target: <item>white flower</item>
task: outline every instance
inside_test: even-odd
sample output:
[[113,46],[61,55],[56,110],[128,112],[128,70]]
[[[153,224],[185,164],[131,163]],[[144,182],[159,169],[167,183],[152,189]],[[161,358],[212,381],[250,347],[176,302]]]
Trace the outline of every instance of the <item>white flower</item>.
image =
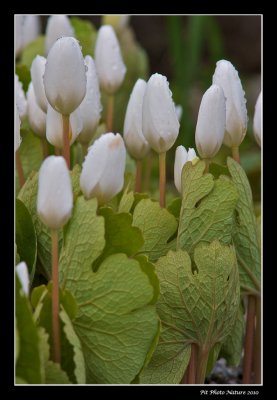
[[[63,140],[63,119],[61,114],[56,111],[48,104],[48,108],[46,116],[46,137],[49,142],[54,146],[62,149],[64,145]],[[77,108],[70,116],[69,120],[71,129],[70,144],[71,146],[78,136],[81,131],[83,126],[79,108]]]
[[34,91],[33,83],[31,81],[27,92],[28,112],[28,118],[30,126],[34,133],[41,137],[45,137],[46,133],[46,115],[41,109],[38,105],[36,99]]
[[179,145],[176,149],[175,155],[174,172],[174,181],[176,188],[180,194],[182,190],[181,186],[181,182],[182,170],[186,162],[191,161],[195,158],[198,158],[193,148],[189,148],[188,153],[184,146]]
[[64,157],[50,156],[43,161],[39,173],[37,205],[37,211],[40,218],[50,229],[58,229],[65,225],[71,216],[73,204],[73,195],[70,175]]
[[178,120],[180,122],[182,117],[183,111],[183,107],[180,105],[175,105],[175,109]]
[[254,133],[256,140],[260,147],[261,147],[262,126],[262,93],[261,91],[257,99],[255,107],[255,111],[254,115],[253,126]]
[[126,158],[126,151],[123,139],[120,134],[106,133],[96,140],[90,148],[84,162],[80,178],[80,187],[86,198],[96,197],[101,205],[109,200],[122,190],[124,182],[124,174]]
[[147,84],[144,80],[138,79],[131,93],[126,112],[124,124],[123,135],[126,146],[131,156],[137,160],[141,160],[146,156],[150,149],[150,147],[142,132],[142,112],[143,100]]
[[43,78],[45,72],[46,58],[42,56],[37,55],[34,59],[32,63],[30,73],[31,71],[31,76],[34,88],[34,92],[36,97],[37,103],[42,110],[46,113],[47,112],[48,102],[46,97],[44,85]]
[[50,50],[47,59],[44,77],[43,77],[45,89],[45,93],[48,101],[54,109],[64,115],[69,115],[80,105],[86,94],[86,69],[81,49],[77,40],[72,37],[64,37],[57,40]]
[[217,61],[215,72],[213,78],[213,83],[222,87],[226,100],[226,124],[224,140],[224,144],[230,147],[238,147],[241,143],[246,133],[248,119],[247,114],[245,94],[243,90],[242,85],[237,72],[233,65],[229,61],[223,60]]
[[18,109],[19,108],[15,107],[15,152],[19,149],[21,142],[20,129],[21,121],[19,115]]
[[25,262],[20,262],[16,267],[16,273],[18,277],[22,287],[22,289],[26,296],[30,295],[29,294],[29,287],[30,283],[28,270],[27,266]]
[[111,94],[115,93],[122,83],[126,72],[126,68],[122,58],[120,47],[115,33],[113,27],[109,25],[102,25],[98,32],[95,48],[95,63],[99,79],[100,85],[105,91],[106,93]]
[[45,51],[46,55],[48,54],[51,48],[56,41],[58,39],[62,37],[74,37],[74,31],[69,19],[66,15],[53,15],[48,18],[46,29]]
[[169,84],[165,76],[156,73],[151,76],[147,84],[143,104],[142,131],[150,146],[158,153],[162,153],[167,151],[172,147],[176,140],[179,132],[180,125],[176,114],[175,107],[172,97],[172,93],[169,88]]
[[20,53],[23,47],[23,28],[24,16],[22,15],[15,15],[15,47],[16,55],[17,57]]
[[195,138],[197,149],[202,158],[210,159],[214,157],[219,150],[223,142],[226,119],[226,109],[224,93],[220,86],[214,84],[203,94],[199,110]]
[[15,82],[16,100],[16,105],[18,109],[21,120],[22,119],[26,116],[27,110],[27,102],[24,91],[22,85],[22,83],[20,82],[18,77],[16,73],[15,75]]
[[40,20],[38,15],[26,15],[24,16],[23,27],[23,45],[24,47],[37,38],[40,32]]
[[94,62],[91,56],[85,56],[85,63],[87,67],[87,79],[86,94],[84,99],[79,107],[81,118],[82,118],[83,126],[82,130],[78,137],[78,141],[85,144],[90,142],[94,135],[100,119],[102,108],[100,100],[100,95],[99,84],[95,66]]

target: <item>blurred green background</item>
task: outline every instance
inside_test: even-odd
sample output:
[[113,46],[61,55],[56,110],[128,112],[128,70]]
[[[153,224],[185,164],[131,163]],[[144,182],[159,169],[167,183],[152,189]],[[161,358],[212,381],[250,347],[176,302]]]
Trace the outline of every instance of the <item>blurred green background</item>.
[[[115,26],[122,50],[124,60],[127,66],[127,74],[123,84],[116,95],[115,118],[115,131],[122,132],[125,111],[131,90],[136,80],[140,78],[148,79],[151,74],[157,72],[167,76],[175,103],[182,105],[183,109],[179,136],[173,148],[168,152],[167,173],[170,198],[178,196],[173,181],[173,165],[176,146],[182,144],[186,147],[195,147],[194,136],[199,106],[203,94],[211,84],[214,70],[217,61],[224,58],[230,61],[238,71],[246,94],[248,115],[249,119],[247,135],[241,146],[241,162],[249,178],[253,193],[257,214],[259,214],[261,193],[261,151],[254,138],[252,129],[254,108],[257,97],[261,89],[261,16],[158,16],[131,16],[127,27],[121,28]],[[86,16],[70,17],[77,38],[81,43],[84,55],[89,54],[93,55],[97,30],[103,22],[103,16]],[[26,47],[18,61],[17,68],[20,78],[24,81],[23,75],[27,73],[34,55],[39,54],[43,55],[44,38],[40,38]],[[158,190],[158,160],[154,154],[152,162],[154,178],[151,182],[152,195],[157,198]],[[223,145],[214,161],[223,164],[231,151]],[[41,16],[42,34],[44,34],[47,20],[47,16]],[[104,105],[103,120],[105,117],[105,95],[101,94]],[[25,83],[26,90],[28,78]],[[131,165],[130,170],[135,167]]]

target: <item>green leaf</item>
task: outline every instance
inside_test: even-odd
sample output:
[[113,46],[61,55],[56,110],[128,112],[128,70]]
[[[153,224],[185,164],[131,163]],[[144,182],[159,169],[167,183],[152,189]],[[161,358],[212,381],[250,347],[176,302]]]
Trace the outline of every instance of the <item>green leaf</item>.
[[116,213],[110,208],[106,207],[102,207],[99,211],[99,215],[103,216],[105,220],[105,247],[101,255],[94,261],[93,266],[93,270],[96,271],[104,259],[113,254],[120,253],[124,253],[130,257],[136,254],[141,248],[144,242],[142,234],[140,230],[132,225],[132,218],[131,214],[127,213]]
[[38,38],[30,43],[24,48],[22,52],[21,63],[24,65],[30,70],[32,63],[33,59],[38,55],[45,56],[45,36],[39,36]]
[[81,193],[79,181],[80,183],[80,180],[81,168],[77,163],[70,172],[71,180],[72,184],[73,196],[74,202],[75,202],[77,198]]
[[169,241],[172,236],[176,231],[177,227],[177,223],[176,218],[165,209],[161,208],[157,202],[154,202],[149,199],[142,199],[137,205],[134,211],[133,218],[133,226],[138,227],[142,232],[144,240],[144,244],[139,253],[142,253],[148,256],[150,261],[153,261],[164,255],[171,249],[176,248],[176,240]]
[[[37,252],[38,258],[43,268],[44,275],[45,275],[49,281],[51,278],[52,261],[51,260],[51,231],[39,218],[37,214],[37,202],[38,180],[38,173],[32,173],[27,180],[19,193],[18,197],[24,204],[27,208],[32,218],[35,229],[37,236]],[[59,252],[62,244],[62,232],[60,229],[59,234]]]
[[222,343],[216,343],[214,347],[210,350],[207,365],[206,372],[206,376],[207,376],[211,373],[214,366],[219,357],[218,358],[222,345]]
[[20,82],[22,83],[24,92],[27,92],[29,84],[31,80],[31,76],[30,71],[25,64],[17,64],[16,67],[16,73],[18,76]]
[[18,278],[16,276],[16,320],[19,337],[19,342],[20,352],[16,364],[16,375],[30,384],[38,384],[42,383],[42,374],[39,349],[39,339],[36,327],[34,322],[30,305],[26,296],[21,292],[21,285]]
[[27,386],[28,382],[27,381],[20,377],[16,376],[16,384],[26,384]]
[[171,251],[165,256],[160,258],[156,264],[156,272],[160,280],[161,292],[160,298],[157,304],[157,310],[162,323],[162,329],[159,344],[147,368],[142,372],[141,383],[179,383],[189,362],[191,342],[197,344],[201,353],[207,357],[211,349],[218,343],[222,343],[230,333],[236,317],[239,303],[239,278],[234,249],[217,241],[210,244],[202,243],[197,246],[194,251],[194,259],[198,270],[192,273],[190,257],[187,252],[180,250],[176,252]]
[[14,325],[15,331],[15,348],[16,356],[15,361],[17,361],[20,351],[20,342],[19,333],[18,331],[16,319],[15,320],[15,327]]
[[69,384],[71,383],[68,378],[65,372],[61,369],[60,365],[51,361],[48,361],[45,368],[45,383],[48,384]]
[[130,212],[131,209],[134,201],[134,192],[132,191],[128,191],[129,189],[129,187],[127,186],[122,196],[119,204],[118,211],[120,213],[126,213]]
[[215,163],[211,163],[209,166],[209,171],[216,179],[220,177],[220,175],[223,175],[230,176],[229,170],[228,170],[227,166],[225,166]]
[[16,198],[16,238],[17,250],[20,256],[20,260],[26,262],[29,271],[30,283],[31,285],[32,283],[35,271],[36,262],[37,254],[37,241],[36,234],[30,213],[22,201]]
[[227,337],[222,346],[219,356],[225,358],[229,366],[233,366],[236,367],[240,364],[243,345],[243,341],[245,329],[245,325],[244,314],[242,304],[238,310],[238,314],[231,332]]
[[[19,151],[25,179],[27,179],[32,171],[38,171],[41,165],[43,158],[43,154],[41,142],[41,139],[33,134],[30,130],[21,130],[22,140]],[[17,189],[19,188],[18,177],[17,175]]]
[[179,197],[174,199],[173,199],[169,205],[167,206],[167,210],[173,215],[174,215],[176,219],[179,219],[181,208],[182,203],[182,199]]
[[232,181],[224,176],[220,176],[219,179],[214,181],[211,174],[204,174],[205,165],[205,161],[200,161],[193,166],[190,162],[185,164],[182,173],[182,185],[183,197],[180,218],[177,242],[177,247],[187,251],[191,255],[196,245],[200,242],[210,242],[214,240],[219,240],[223,243],[230,244],[232,240],[232,235],[234,215],[234,211],[238,198],[237,191]]
[[227,158],[227,164],[233,181],[239,194],[239,199],[236,208],[235,228],[233,234],[233,239],[236,250],[240,275],[240,282],[242,294],[259,294],[260,290],[261,257],[259,246],[257,231],[256,220],[253,204],[251,188],[246,175],[242,167],[235,161],[231,158]]
[[76,38],[79,42],[81,47],[82,47],[82,52],[84,57],[87,55],[94,56],[94,50],[96,39],[97,33],[93,25],[90,21],[84,20],[77,17],[72,17],[70,20],[71,24],[74,29],[75,34]]

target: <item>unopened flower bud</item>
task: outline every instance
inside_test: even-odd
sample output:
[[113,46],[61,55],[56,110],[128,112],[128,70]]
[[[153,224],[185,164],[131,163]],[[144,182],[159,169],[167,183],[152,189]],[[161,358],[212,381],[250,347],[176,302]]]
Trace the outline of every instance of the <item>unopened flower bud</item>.
[[257,142],[261,148],[262,125],[262,92],[260,92],[256,102],[255,109],[253,125],[254,134]]
[[181,179],[183,166],[184,166],[186,162],[191,161],[192,161],[196,158],[198,159],[194,149],[193,148],[189,148],[188,152],[185,148],[186,147],[179,145],[176,149],[175,155],[174,172],[174,181],[176,188],[180,194],[181,192]]
[[115,33],[113,28],[109,25],[104,25],[99,29],[95,47],[95,63],[100,84],[101,87],[106,93],[111,94],[115,93],[122,83],[126,72],[126,68],[122,58],[120,47]]
[[198,152],[202,158],[209,159],[213,158],[219,150],[223,142],[226,119],[226,110],[224,93],[220,86],[213,84],[204,94],[201,101],[196,128],[195,140]]
[[69,19],[66,15],[53,15],[48,18],[46,29],[45,51],[46,55],[48,54],[51,48],[56,41],[57,40],[62,37],[74,37],[74,31]]
[[213,83],[222,87],[226,100],[226,124],[224,140],[224,144],[230,147],[238,147],[243,140],[246,133],[248,119],[247,114],[245,94],[243,90],[241,82],[238,73],[232,64],[228,61],[224,60],[217,61],[215,72],[213,78]]
[[15,107],[15,152],[19,149],[21,142],[20,129],[21,121],[19,115],[18,109],[19,108]]
[[27,102],[24,91],[22,85],[22,83],[20,82],[18,77],[16,73],[15,75],[15,82],[16,100],[16,104],[21,120],[26,116],[27,112]]
[[46,133],[46,115],[41,109],[38,105],[36,99],[32,82],[30,82],[29,87],[27,92],[28,112],[28,117],[29,123],[33,132],[39,136],[41,137],[45,137]]
[[43,162],[40,169],[39,174],[37,205],[37,211],[40,218],[46,226],[52,229],[58,229],[65,225],[71,215],[73,204],[73,197],[71,180],[68,168],[64,158],[59,156],[48,156]]
[[51,106],[57,111],[64,115],[69,115],[80,105],[86,94],[86,69],[81,49],[77,40],[72,37],[63,37],[56,41],[49,51],[45,68],[44,83],[46,97]]
[[131,93],[126,112],[124,124],[124,136],[123,134],[124,139],[127,149],[131,156],[137,160],[141,160],[146,156],[150,149],[150,147],[142,132],[142,113],[143,101],[146,88],[147,85],[145,81],[141,79],[138,79]]
[[25,17],[24,15],[23,30],[23,44],[24,48],[26,46],[37,38],[40,32],[40,20],[38,15],[26,15]]
[[126,158],[126,151],[123,139],[120,134],[106,133],[96,140],[90,148],[84,162],[80,178],[80,186],[82,191],[87,199],[94,197],[98,199],[99,204],[105,203],[122,190],[124,182],[124,174]]
[[29,287],[30,283],[28,270],[27,266],[25,262],[20,262],[16,267],[16,273],[18,277],[22,287],[22,289],[26,296],[30,295],[29,294]]
[[31,76],[33,84],[35,96],[36,96],[37,103],[42,110],[46,113],[47,112],[48,102],[46,97],[44,85],[43,78],[45,71],[46,60],[45,57],[37,55],[34,59],[32,63],[30,73],[31,71]]
[[152,149],[159,153],[163,153],[167,151],[172,147],[176,140],[179,132],[180,125],[176,114],[175,107],[172,97],[172,93],[169,88],[169,84],[165,76],[156,73],[151,76],[147,84],[143,104],[142,129],[144,135]]

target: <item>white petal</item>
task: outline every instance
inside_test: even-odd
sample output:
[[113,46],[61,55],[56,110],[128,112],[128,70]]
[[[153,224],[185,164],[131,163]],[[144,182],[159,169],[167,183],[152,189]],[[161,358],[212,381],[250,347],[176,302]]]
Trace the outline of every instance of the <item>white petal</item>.
[[26,116],[27,110],[27,102],[24,91],[22,85],[22,83],[20,82],[18,77],[16,73],[15,78],[15,82],[16,100],[16,105],[18,109],[21,120]]
[[15,152],[19,149],[21,142],[20,129],[21,121],[19,115],[19,113],[17,107],[15,107]]
[[254,134],[257,142],[261,148],[262,125],[262,92],[260,92],[256,102],[255,109],[253,125]]
[[182,117],[183,111],[183,107],[180,105],[175,105],[175,109],[178,120],[180,122]]
[[70,175],[65,161],[63,157],[49,156],[43,162],[40,169],[39,174],[38,194],[37,201],[37,211],[40,218],[47,226],[53,229],[59,229],[67,222],[71,215],[73,204],[73,195]]
[[226,128],[224,140],[224,144],[230,147],[236,147],[240,145],[246,133],[248,119],[247,114],[245,94],[243,90],[241,82],[238,73],[232,64],[228,61],[224,60],[219,60],[216,65],[216,69],[213,78],[213,83],[222,87],[226,100]]
[[98,32],[95,48],[95,63],[99,79],[100,85],[107,93],[111,94],[115,93],[122,83],[126,72],[126,68],[122,58],[120,47],[115,33],[113,28],[109,25],[102,25]]
[[66,15],[53,15],[48,18],[46,29],[46,33],[45,48],[46,55],[48,54],[51,48],[56,41],[58,39],[62,37],[74,37],[74,31],[69,19]]
[[27,266],[25,262],[20,262],[16,267],[16,272],[21,284],[23,291],[27,297],[29,294],[29,287],[30,283],[28,270]]
[[124,174],[126,158],[126,152],[123,139],[119,134],[107,133],[96,140],[90,148],[84,162],[80,178],[80,186],[86,198],[97,197],[99,203],[101,204],[108,201],[122,189],[124,182]]
[[197,158],[197,156],[195,150],[193,148],[189,148],[188,150],[188,154],[187,161],[191,161],[195,158]]
[[40,17],[37,15],[26,15],[24,19],[23,28],[23,45],[24,47],[37,38],[40,32]]
[[43,78],[45,72],[46,58],[38,55],[33,60],[30,72],[31,72],[31,76],[34,88],[34,90],[37,102],[39,106],[45,113],[47,112],[48,102],[46,97],[44,85]]
[[86,94],[84,99],[79,107],[83,124],[83,129],[78,137],[78,141],[82,143],[86,144],[90,142],[94,135],[100,119],[102,108],[100,100],[100,92],[98,79],[94,62],[91,56],[85,56],[85,63],[87,67],[87,79]]
[[209,159],[213,158],[219,150],[222,144],[224,136],[226,117],[225,99],[223,91],[220,86],[213,84],[203,95],[200,106],[198,116],[195,138],[197,149],[201,157]]
[[137,160],[141,160],[146,156],[150,149],[150,147],[142,132],[142,114],[143,100],[147,84],[144,80],[138,79],[131,93],[126,112],[124,124],[123,135],[126,146],[131,156]]
[[174,170],[174,181],[176,188],[179,193],[181,193],[181,181],[182,169],[184,165],[187,161],[188,155],[187,151],[184,146],[178,146],[176,149],[175,155]]
[[80,105],[86,94],[86,69],[81,49],[77,40],[71,37],[64,37],[57,40],[50,50],[47,59],[45,70],[44,79],[45,93],[48,101],[54,109],[64,115],[69,115]]
[[15,45],[16,55],[17,57],[20,53],[23,47],[23,28],[24,16],[22,15],[16,15],[15,18]]
[[170,91],[168,82],[165,76],[156,73],[149,78],[146,89],[143,104],[143,134],[150,145],[156,152],[161,153],[168,151],[172,147],[176,140],[179,132],[180,125],[176,114],[175,107],[172,97],[172,92]]
[[28,110],[28,118],[30,126],[34,133],[41,137],[45,137],[46,135],[46,115],[41,109],[38,105],[36,99],[32,82],[30,82],[27,94]]

